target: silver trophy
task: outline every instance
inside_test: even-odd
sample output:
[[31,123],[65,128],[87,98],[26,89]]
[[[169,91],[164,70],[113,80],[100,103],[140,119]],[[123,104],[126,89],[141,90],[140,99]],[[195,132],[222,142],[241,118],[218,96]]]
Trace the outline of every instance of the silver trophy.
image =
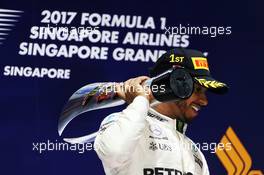
[[[83,113],[94,110],[113,107],[121,105],[125,103],[125,101],[118,97],[115,88],[116,82],[106,82],[104,83],[97,83],[89,84],[81,88],[74,93],[70,98],[64,108],[59,119],[58,126],[58,132],[60,136],[63,132],[65,128],[69,123],[73,119]],[[178,100],[185,99],[190,97],[193,91],[193,80],[189,73],[185,69],[181,68],[173,68],[157,76],[147,80],[144,82],[144,86],[147,86],[151,91],[155,99],[151,104],[151,106],[161,102],[173,101]],[[65,138],[64,140],[71,143],[83,143],[92,141],[96,135],[96,131],[95,133],[89,134],[85,136],[74,138]],[[152,88],[153,86],[164,87],[162,91],[153,91]]]

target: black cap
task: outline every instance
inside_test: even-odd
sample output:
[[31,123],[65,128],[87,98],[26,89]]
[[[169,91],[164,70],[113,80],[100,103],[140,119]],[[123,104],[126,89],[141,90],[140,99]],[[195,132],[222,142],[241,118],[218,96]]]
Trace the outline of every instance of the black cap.
[[158,75],[175,66],[179,66],[182,67],[188,71],[193,78],[195,82],[206,88],[211,91],[218,94],[223,94],[227,92],[228,90],[228,86],[224,83],[216,80],[211,76],[207,59],[202,52],[196,50],[180,48],[176,48],[169,51],[164,54],[159,58],[154,66],[155,67],[150,68],[150,76],[153,77]]

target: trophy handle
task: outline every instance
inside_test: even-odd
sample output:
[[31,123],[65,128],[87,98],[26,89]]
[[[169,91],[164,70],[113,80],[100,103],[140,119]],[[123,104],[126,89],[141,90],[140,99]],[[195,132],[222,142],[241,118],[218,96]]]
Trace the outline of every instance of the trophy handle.
[[74,93],[73,94],[69,99],[62,111],[61,115],[58,122],[58,131],[59,135],[61,135],[63,131],[68,124],[69,122],[82,113],[94,110],[113,107],[121,105],[125,103],[125,101],[119,98],[116,93],[114,89],[114,84],[116,83],[108,82],[106,83],[97,83],[89,84],[81,88]]

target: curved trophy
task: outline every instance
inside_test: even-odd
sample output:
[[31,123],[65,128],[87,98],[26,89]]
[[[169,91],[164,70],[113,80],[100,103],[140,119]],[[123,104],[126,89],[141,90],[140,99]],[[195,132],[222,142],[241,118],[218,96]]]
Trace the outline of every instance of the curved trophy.
[[[70,121],[81,114],[90,111],[99,109],[112,107],[121,105],[125,103],[125,101],[119,98],[115,90],[115,82],[107,82],[105,83],[97,83],[89,84],[81,88],[74,93],[70,98],[64,108],[59,119],[58,126],[58,132],[60,136],[63,131]],[[181,68],[173,68],[159,75],[144,82],[144,86],[148,86],[151,90],[154,97],[156,101],[151,103],[152,106],[160,102],[164,102],[168,101],[185,99],[191,96],[193,89],[193,80],[189,73],[185,69]],[[66,141],[72,143],[82,143],[86,142],[94,137],[97,133],[93,133],[83,137],[63,139]],[[163,86],[162,90],[158,91],[152,91],[154,86],[158,87]]]

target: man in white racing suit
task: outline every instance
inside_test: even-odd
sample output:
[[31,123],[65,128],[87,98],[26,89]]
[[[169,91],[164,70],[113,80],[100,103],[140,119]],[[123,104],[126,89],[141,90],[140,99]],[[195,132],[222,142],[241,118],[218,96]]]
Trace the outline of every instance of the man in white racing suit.
[[[209,175],[208,167],[205,159],[202,153],[190,139],[185,134],[187,123],[191,121],[197,116],[199,111],[203,107],[207,106],[208,102],[206,95],[207,89],[213,92],[219,93],[223,93],[227,91],[227,86],[223,83],[214,80],[210,75],[207,60],[201,52],[195,50],[179,49],[174,49],[161,56],[152,70],[151,76],[154,76],[176,64],[184,67],[189,70],[195,81],[194,90],[191,96],[185,100],[162,103],[150,108],[150,104],[154,98],[151,93],[146,93],[142,84],[148,77],[143,76],[128,80],[124,84],[125,90],[122,91],[120,85],[117,88],[120,97],[124,99],[129,105],[122,112],[114,113],[105,118],[100,126],[99,133],[95,140],[94,146],[97,153],[103,164],[106,175]],[[183,58],[181,62],[169,62],[172,55]],[[131,87],[138,91],[130,91]]]

